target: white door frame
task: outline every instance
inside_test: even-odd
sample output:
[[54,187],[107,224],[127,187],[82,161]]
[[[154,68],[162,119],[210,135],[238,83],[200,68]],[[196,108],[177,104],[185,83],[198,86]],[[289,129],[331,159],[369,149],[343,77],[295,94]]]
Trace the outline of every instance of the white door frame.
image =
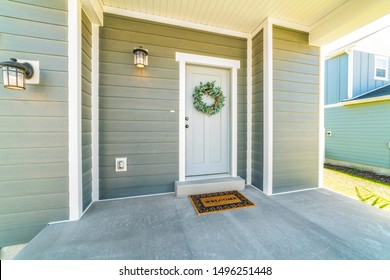
[[230,69],[231,77],[230,75],[231,83],[231,122],[230,137],[231,141],[230,154],[230,170],[232,178],[237,176],[237,71],[240,67],[240,61],[238,60],[225,59],[221,58],[184,53],[176,52],[176,59],[179,63],[179,181],[186,181],[185,169],[186,165],[185,153],[186,149],[185,144],[185,116],[186,86],[186,65],[190,64],[223,68]]

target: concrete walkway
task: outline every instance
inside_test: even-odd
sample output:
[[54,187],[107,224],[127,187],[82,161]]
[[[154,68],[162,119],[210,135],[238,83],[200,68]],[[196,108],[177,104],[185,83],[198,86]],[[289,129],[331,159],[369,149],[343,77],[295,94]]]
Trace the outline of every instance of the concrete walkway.
[[390,259],[390,214],[370,206],[324,189],[320,189],[268,197],[252,187],[247,187],[242,193],[258,205],[257,207],[197,216],[188,198],[176,198],[173,194],[108,201],[94,203],[80,221],[49,225],[17,255],[15,259],[324,259]]

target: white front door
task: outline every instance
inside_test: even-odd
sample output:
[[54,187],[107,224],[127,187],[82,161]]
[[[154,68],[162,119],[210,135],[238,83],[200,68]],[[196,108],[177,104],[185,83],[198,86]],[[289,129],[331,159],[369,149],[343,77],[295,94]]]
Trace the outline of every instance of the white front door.
[[[230,124],[230,70],[226,69],[191,65],[187,65],[186,70],[186,136],[186,176],[194,176],[224,174],[228,174],[230,165],[230,132],[229,134]],[[210,82],[216,81],[215,85],[220,86],[225,97],[224,107],[217,113],[211,116],[196,110],[193,104],[193,95],[195,87],[202,83]],[[208,104],[212,104],[214,100],[210,98],[204,97],[203,101]]]

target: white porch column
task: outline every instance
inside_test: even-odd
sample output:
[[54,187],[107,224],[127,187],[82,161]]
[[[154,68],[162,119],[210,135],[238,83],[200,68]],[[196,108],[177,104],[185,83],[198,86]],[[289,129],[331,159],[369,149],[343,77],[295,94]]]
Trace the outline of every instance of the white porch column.
[[264,151],[263,174],[263,192],[268,195],[271,195],[273,192],[273,60],[273,32],[272,28],[273,24],[268,18],[264,24],[263,34],[265,35],[263,40],[264,44],[263,54],[264,68],[263,72],[264,74],[264,84],[263,95],[264,100],[263,104],[264,116],[264,146],[263,151]]
[[252,183],[252,93],[253,95],[252,88],[252,37],[247,38],[247,163],[246,184],[251,185]]
[[92,201],[96,201],[99,200],[99,24],[92,24],[92,89],[92,126]]
[[82,136],[81,131],[82,127],[81,116],[81,38],[81,3],[77,0],[69,0],[68,3],[68,111],[69,163],[69,220],[78,220],[82,214]]

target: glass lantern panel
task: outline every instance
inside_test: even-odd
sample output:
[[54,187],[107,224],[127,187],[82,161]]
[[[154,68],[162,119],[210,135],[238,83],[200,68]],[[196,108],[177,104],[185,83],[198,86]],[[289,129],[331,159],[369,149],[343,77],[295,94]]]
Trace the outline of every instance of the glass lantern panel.
[[17,86],[20,87],[25,88],[25,74],[24,70],[18,69],[17,78]]
[[7,66],[9,67],[3,67],[3,75],[4,87],[11,89],[25,89],[25,74],[24,70],[13,67]]

